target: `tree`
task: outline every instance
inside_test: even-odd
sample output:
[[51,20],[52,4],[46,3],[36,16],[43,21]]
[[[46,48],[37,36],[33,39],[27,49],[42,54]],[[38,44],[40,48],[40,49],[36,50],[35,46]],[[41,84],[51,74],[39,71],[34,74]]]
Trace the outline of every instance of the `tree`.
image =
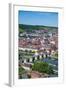
[[35,60],[35,57],[33,57],[32,60],[33,64]]
[[37,57],[38,61],[40,58],[39,54]]
[[53,74],[53,69],[48,63],[44,62],[35,62],[33,66],[32,65],[32,70],[34,70],[42,73]]
[[29,58],[28,57],[27,62],[30,62]]
[[23,78],[22,77],[22,74],[25,73],[25,69],[20,66],[19,67],[19,71],[18,69],[19,73],[19,79]]
[[44,58],[43,54],[42,53],[42,58]]

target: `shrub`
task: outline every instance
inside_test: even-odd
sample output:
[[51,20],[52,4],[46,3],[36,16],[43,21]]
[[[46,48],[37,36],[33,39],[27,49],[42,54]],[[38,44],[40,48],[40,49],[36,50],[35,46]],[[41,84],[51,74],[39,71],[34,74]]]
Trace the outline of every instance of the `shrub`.
[[48,63],[44,62],[35,62],[33,66],[32,65],[32,70],[34,70],[42,73],[53,74],[53,69]]
[[18,72],[19,70],[19,75],[22,75],[25,71],[25,69],[20,66],[19,65],[19,69]]

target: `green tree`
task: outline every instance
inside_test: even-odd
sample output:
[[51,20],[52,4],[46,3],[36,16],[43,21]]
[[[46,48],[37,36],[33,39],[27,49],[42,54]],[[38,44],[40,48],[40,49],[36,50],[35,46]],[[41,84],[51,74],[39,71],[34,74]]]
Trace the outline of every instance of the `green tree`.
[[53,74],[53,72],[54,74],[53,69],[48,63],[44,62],[35,62],[33,66],[32,65],[32,70],[34,70],[42,73]]
[[35,60],[35,57],[33,57],[32,60],[33,64]]
[[22,77],[22,74],[25,73],[25,69],[20,66],[19,67],[19,71],[18,69],[19,75],[19,79],[23,78]]

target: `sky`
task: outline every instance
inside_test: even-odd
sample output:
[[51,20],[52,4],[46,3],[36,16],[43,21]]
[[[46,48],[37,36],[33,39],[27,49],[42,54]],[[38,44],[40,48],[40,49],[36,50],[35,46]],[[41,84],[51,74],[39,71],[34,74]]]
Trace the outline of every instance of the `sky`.
[[58,13],[54,12],[44,12],[30,11],[19,11],[18,16],[18,23],[20,24],[33,25],[38,25],[49,26],[58,27]]

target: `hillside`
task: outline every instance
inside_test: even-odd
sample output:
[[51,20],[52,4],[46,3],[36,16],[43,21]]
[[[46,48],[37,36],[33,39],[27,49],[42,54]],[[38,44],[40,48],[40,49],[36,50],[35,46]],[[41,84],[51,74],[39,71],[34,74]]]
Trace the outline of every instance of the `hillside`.
[[48,32],[57,32],[58,31],[58,27],[56,27],[44,26],[38,25],[40,26],[36,25],[29,25],[19,24],[19,32],[29,31],[27,32],[31,31],[30,32],[34,30],[48,30]]

